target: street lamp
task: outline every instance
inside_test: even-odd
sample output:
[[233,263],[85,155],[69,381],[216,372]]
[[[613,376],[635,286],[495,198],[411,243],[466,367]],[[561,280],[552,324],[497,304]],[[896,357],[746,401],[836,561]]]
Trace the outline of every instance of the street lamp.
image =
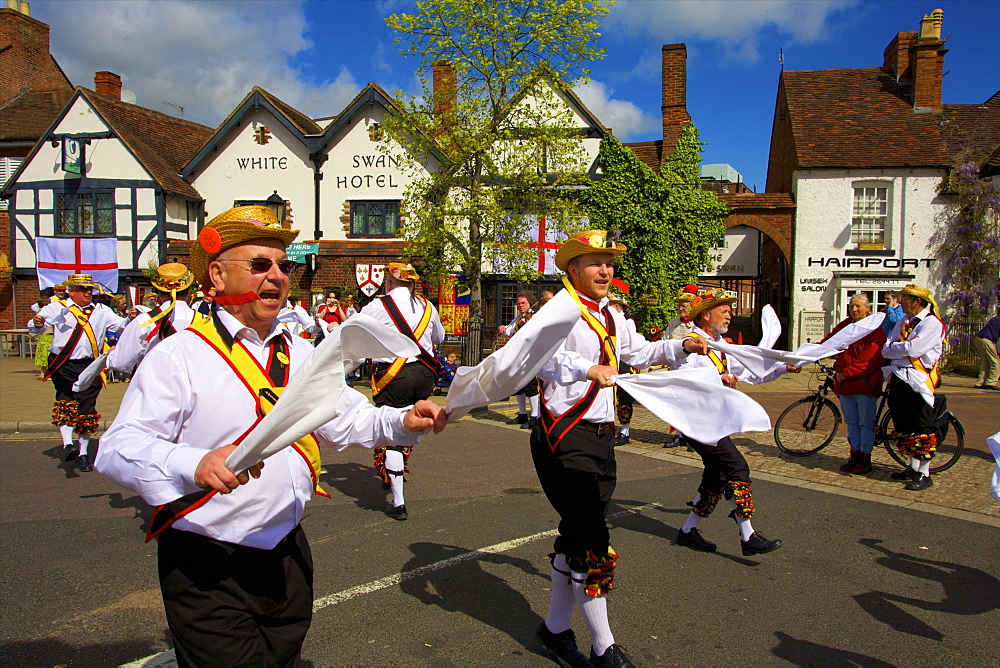
[[279,223],[284,223],[285,218],[286,206],[285,200],[276,191],[264,201],[266,205],[273,210]]

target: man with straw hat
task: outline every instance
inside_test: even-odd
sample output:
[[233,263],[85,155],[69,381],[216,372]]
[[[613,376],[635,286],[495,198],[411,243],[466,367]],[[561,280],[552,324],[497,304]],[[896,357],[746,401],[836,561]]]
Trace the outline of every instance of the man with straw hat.
[[[63,445],[63,461],[74,461],[81,472],[93,471],[89,451],[90,437],[98,430],[100,415],[96,409],[97,398],[104,383],[93,383],[85,390],[74,392],[73,385],[81,374],[101,352],[106,333],[123,331],[130,318],[119,316],[107,306],[93,303],[93,290],[98,287],[89,274],[70,274],[65,282],[69,298],[64,302],[55,300],[42,308],[26,325],[32,334],[41,334],[48,326],[53,328],[53,341],[49,349],[49,361],[42,380],[52,379],[56,392],[51,422],[58,427]],[[78,436],[78,446],[73,441],[74,428]]]
[[664,336],[671,339],[681,339],[694,331],[694,324],[690,317],[689,311],[691,303],[697,296],[697,287],[693,284],[688,284],[679,290],[678,294],[674,299],[678,309],[678,315],[667,324]]
[[107,356],[107,368],[131,373],[151,348],[171,335],[188,327],[198,314],[189,307],[187,303],[194,280],[193,275],[186,266],[180,263],[166,263],[157,268],[157,277],[151,280],[159,305],[148,312],[138,315],[124,330],[115,348]]
[[[542,394],[540,422],[533,429],[531,439],[532,458],[544,492],[561,519],[552,557],[550,612],[535,634],[539,642],[556,656],[561,665],[632,666],[628,656],[615,640],[608,621],[606,595],[613,586],[618,553],[610,546],[610,536],[605,517],[616,484],[614,391],[612,378],[619,373],[618,360],[637,368],[673,363],[680,357],[705,350],[705,343],[693,340],[648,342],[627,325],[623,314],[609,307],[608,293],[614,273],[614,260],[627,250],[604,230],[592,230],[571,236],[556,253],[555,264],[567,273],[562,282],[579,307],[581,316],[564,343],[541,370]],[[578,605],[593,641],[589,658],[578,650],[570,624],[574,607]]]
[[888,381],[888,403],[893,419],[893,433],[899,452],[910,460],[906,470],[891,473],[893,479],[906,481],[905,490],[922,491],[933,484],[930,474],[930,464],[936,451],[937,439],[934,422],[935,408],[935,391],[940,383],[938,363],[942,353],[945,326],[939,318],[937,306],[928,288],[909,283],[901,291],[900,301],[906,317],[897,322],[882,349],[882,355],[890,364],[882,370]]
[[[701,520],[709,516],[723,497],[729,500],[732,507],[730,515],[737,523],[740,535],[742,554],[748,556],[768,553],[780,548],[781,540],[769,540],[754,530],[751,521],[755,511],[749,465],[728,435],[715,444],[700,443],[684,436],[684,441],[702,457],[704,468],[701,482],[693,501],[689,502],[692,511],[678,533],[677,544],[701,551],[715,551],[718,546],[702,537],[698,529]],[[736,295],[724,289],[700,290],[691,303],[689,315],[696,328],[684,340],[706,339],[720,342],[727,331],[732,317],[731,306],[737,302]],[[757,377],[750,373],[736,360],[714,349],[705,356],[687,357],[679,367],[699,366],[716,368],[724,385],[732,387],[739,381],[757,384],[768,381],[787,371],[794,371],[794,367],[778,368],[764,377]]]
[[[414,294],[414,287],[420,276],[410,263],[400,261],[388,263],[385,273],[385,295],[373,301],[362,309],[361,313],[372,317],[415,341],[420,349],[418,356],[406,358],[375,358],[372,379],[372,397],[376,406],[401,407],[426,399],[432,394],[441,369],[433,354],[434,346],[444,341],[445,331],[436,308],[426,299]],[[403,444],[394,444],[386,447],[376,447],[374,453],[375,467],[385,490],[391,490],[392,498],[385,510],[386,515],[396,520],[406,520],[408,516],[403,489],[412,448]]]
[[227,458],[283,391],[292,375],[307,366],[315,348],[276,321],[285,304],[295,263],[287,258],[285,248],[299,232],[281,226],[270,208],[244,205],[219,214],[203,228],[191,248],[191,270],[196,280],[217,290],[211,316],[194,320],[191,326],[157,345],[138,368],[115,421],[102,440],[96,467],[113,481],[136,492],[155,507],[147,537],[158,537],[158,567],[162,596],[179,666],[238,665],[297,666],[302,643],[311,622],[313,568],[309,546],[300,524],[306,503],[319,488],[319,442],[370,447],[386,442],[413,444],[427,427],[442,428],[446,419],[440,408],[428,401],[405,410],[374,408],[362,394],[344,387],[342,398],[347,402],[334,419],[294,443],[243,471],[228,469]]

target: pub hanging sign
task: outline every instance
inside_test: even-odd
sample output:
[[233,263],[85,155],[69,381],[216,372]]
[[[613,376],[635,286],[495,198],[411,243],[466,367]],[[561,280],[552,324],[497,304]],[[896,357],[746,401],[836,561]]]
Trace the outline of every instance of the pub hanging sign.
[[62,171],[81,175],[83,174],[84,154],[84,143],[70,137],[62,137],[61,145],[62,149],[61,154],[61,165]]

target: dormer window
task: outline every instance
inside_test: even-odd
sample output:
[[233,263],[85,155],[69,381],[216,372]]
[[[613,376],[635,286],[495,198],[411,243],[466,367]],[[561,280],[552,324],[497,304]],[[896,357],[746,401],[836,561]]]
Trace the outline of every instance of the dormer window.
[[853,205],[851,227],[851,240],[857,250],[884,250],[886,246],[886,231],[888,226],[889,210],[889,188],[884,185],[855,184],[853,190]]

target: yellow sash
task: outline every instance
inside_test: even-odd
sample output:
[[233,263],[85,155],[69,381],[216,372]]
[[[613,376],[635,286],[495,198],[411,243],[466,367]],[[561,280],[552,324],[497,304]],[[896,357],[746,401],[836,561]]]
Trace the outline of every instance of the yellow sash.
[[[277,401],[284,388],[274,386],[266,372],[259,363],[240,342],[236,341],[229,347],[217,330],[213,317],[196,318],[188,328],[201,337],[227,361],[234,372],[254,398],[257,403],[259,415],[258,420],[268,413]],[[291,445],[303,458],[309,467],[315,493],[324,496],[330,496],[319,486],[319,475],[321,468],[321,455],[318,441],[311,433]]]
[[613,366],[617,371],[618,365],[618,361],[616,352],[617,342],[617,337],[609,335],[607,330],[604,326],[590,311],[581,301],[577,292],[565,274],[562,279],[564,285],[578,306],[584,319],[593,330],[597,333],[601,340],[603,348],[608,360],[607,366]]
[[[407,358],[395,358],[386,372],[376,379],[373,373],[371,382],[373,394],[378,394],[397,376],[405,364]],[[429,325],[433,314],[433,309],[430,303],[422,297],[417,296],[424,304],[424,310],[416,327],[413,331],[413,336],[418,342]],[[392,299],[386,295],[381,299]]]
[[[908,357],[914,369],[927,375],[926,381],[923,381],[933,395],[936,389],[940,384],[940,374],[937,361],[933,366],[929,372],[919,358],[913,357]],[[909,326],[908,320],[902,324],[900,331],[900,341],[906,341],[915,328]]]
[[[727,361],[722,359],[714,349],[709,349],[707,356],[714,364],[721,375],[729,373]],[[684,338],[696,338],[700,336],[699,334],[693,332],[686,335]]]
[[[89,315],[74,303],[68,308],[76,319],[86,335],[91,346],[93,358],[101,354],[95,334],[89,322]],[[93,308],[96,310],[96,306]]]

